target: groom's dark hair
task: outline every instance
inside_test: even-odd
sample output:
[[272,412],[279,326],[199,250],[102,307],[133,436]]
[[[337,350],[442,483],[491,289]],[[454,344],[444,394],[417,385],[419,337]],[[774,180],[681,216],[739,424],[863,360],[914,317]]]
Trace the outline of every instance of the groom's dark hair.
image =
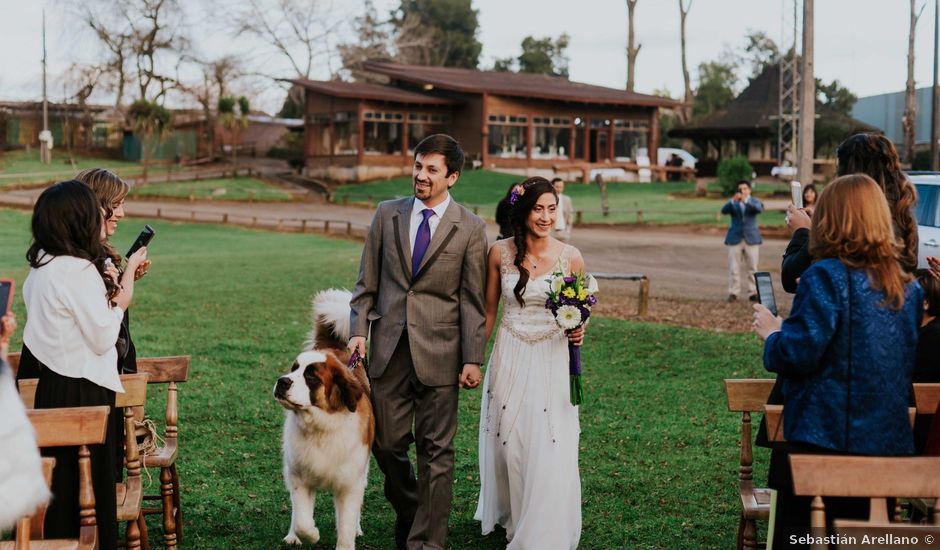
[[464,162],[464,153],[456,140],[450,136],[445,134],[433,134],[422,140],[416,147],[414,153],[416,158],[419,154],[424,155],[431,153],[439,153],[445,157],[445,163],[447,167],[447,176],[452,174],[461,172]]

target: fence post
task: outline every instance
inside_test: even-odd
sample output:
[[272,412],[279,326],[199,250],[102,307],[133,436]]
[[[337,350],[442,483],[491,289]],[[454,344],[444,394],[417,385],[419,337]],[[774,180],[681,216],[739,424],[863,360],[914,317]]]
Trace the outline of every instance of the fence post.
[[224,224],[228,224],[229,213],[224,213],[222,223]]
[[194,209],[191,213],[191,220],[195,221],[196,219],[196,212]]
[[257,223],[257,217],[252,217],[252,222],[251,227],[255,227]]
[[324,233],[328,234],[330,231],[330,220],[325,220],[324,223]]
[[162,216],[162,213],[160,208],[158,208],[156,214],[156,216],[159,220]]
[[641,210],[637,210],[637,222],[638,224],[642,224],[643,222],[643,211]]
[[644,276],[640,282],[638,301],[638,316],[646,316],[648,312],[649,292],[649,279]]
[[579,210],[575,212],[575,225],[582,225],[583,211]]
[[352,228],[351,221],[347,221],[346,224],[346,233],[347,235],[351,235],[352,233]]
[[306,219],[302,219],[301,222],[301,231],[302,233],[306,233],[307,231],[307,221]]

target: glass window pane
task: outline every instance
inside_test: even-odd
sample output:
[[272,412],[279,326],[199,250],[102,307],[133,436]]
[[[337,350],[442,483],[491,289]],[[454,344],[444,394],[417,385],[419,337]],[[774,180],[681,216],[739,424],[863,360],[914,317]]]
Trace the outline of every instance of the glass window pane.
[[569,159],[569,153],[571,132],[570,127],[558,127],[536,126],[532,129],[534,130],[532,158],[557,159]]
[[386,154],[387,155],[400,155],[402,144],[401,138],[402,134],[402,124],[397,122],[390,122],[366,121],[364,124],[364,153],[368,155]]
[[489,124],[488,153],[500,158],[526,158],[527,144],[527,128],[524,126],[514,126]]

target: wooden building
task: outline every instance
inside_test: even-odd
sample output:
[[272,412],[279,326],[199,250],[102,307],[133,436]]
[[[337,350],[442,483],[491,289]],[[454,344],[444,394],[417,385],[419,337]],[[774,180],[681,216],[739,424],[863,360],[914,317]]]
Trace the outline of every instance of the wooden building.
[[306,90],[305,131],[306,169],[309,175],[337,181],[359,181],[410,174],[414,147],[422,138],[435,133],[449,133],[461,143],[470,165],[533,175],[588,166],[614,166],[635,163],[637,149],[647,147],[655,160],[659,139],[658,108],[676,106],[675,100],[574,82],[563,77],[425,66],[412,66],[383,62],[366,62],[365,69],[389,79],[387,85],[358,82],[293,80]]

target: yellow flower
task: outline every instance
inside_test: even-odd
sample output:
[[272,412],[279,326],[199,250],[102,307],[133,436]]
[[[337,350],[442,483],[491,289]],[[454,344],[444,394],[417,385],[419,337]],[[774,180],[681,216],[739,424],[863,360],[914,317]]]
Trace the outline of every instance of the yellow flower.
[[577,298],[579,301],[587,300],[586,299],[588,295],[587,291],[584,289],[582,289],[578,291]]
[[565,288],[562,292],[562,294],[566,297],[571,298],[575,297],[575,292],[573,289],[569,288]]

